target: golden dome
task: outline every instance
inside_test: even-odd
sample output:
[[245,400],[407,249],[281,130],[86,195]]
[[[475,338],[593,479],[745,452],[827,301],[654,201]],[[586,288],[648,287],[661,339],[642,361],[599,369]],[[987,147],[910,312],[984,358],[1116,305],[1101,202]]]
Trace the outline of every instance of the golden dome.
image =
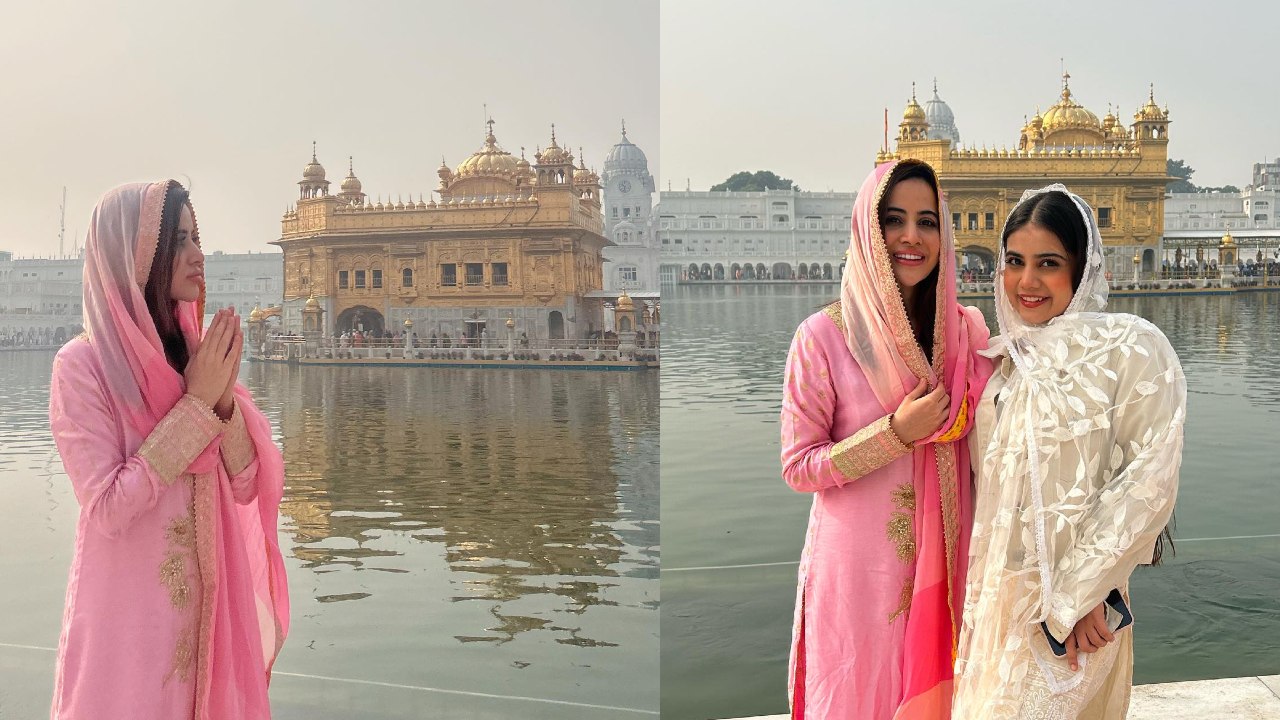
[[1228,230],[1222,238],[1221,243],[1223,247],[1227,247],[1235,245],[1234,239]]
[[924,110],[918,103],[913,88],[913,94],[906,107],[903,114],[904,121],[911,121],[926,122],[926,114]]
[[1037,108],[1035,113],[1032,117],[1029,126],[1036,129],[1042,129],[1044,124],[1042,115],[1038,107]]
[[1045,130],[1050,131],[1059,129],[1078,128],[1101,130],[1101,124],[1096,115],[1074,101],[1068,86],[1064,83],[1060,101],[1045,112],[1042,121]]
[[575,185],[585,185],[598,183],[599,177],[592,171],[586,168],[582,157],[583,155],[581,146],[579,149],[578,165],[575,169],[573,175],[573,180]]
[[1162,120],[1167,119],[1166,115],[1154,101],[1154,89],[1152,84],[1150,91],[1148,103],[1141,108],[1135,116],[1135,119],[1144,120]]
[[318,300],[314,295],[314,291],[312,291],[309,297],[304,306],[308,310],[316,310],[320,309],[320,304]]
[[248,319],[249,322],[257,322],[261,321],[262,311],[256,304],[249,314]]
[[548,148],[535,154],[535,159],[541,164],[572,164],[573,158],[572,154],[558,145],[556,140],[554,124],[551,125],[551,140]]
[[311,160],[304,168],[303,173],[304,180],[315,181],[325,181],[325,170],[318,162],[314,154]]
[[459,165],[455,174],[460,177],[483,175],[513,176],[519,171],[518,161],[509,153],[500,148],[492,131],[493,120],[490,120],[484,146]]
[[616,312],[623,313],[632,313],[634,310],[634,302],[624,289],[622,294],[618,299],[616,307]]

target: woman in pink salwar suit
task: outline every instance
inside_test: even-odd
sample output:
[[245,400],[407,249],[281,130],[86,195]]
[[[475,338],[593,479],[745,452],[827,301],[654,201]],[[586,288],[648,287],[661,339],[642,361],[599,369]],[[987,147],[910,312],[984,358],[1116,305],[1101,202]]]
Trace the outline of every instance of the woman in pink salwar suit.
[[268,422],[236,379],[242,340],[236,315],[220,310],[206,333],[203,329],[203,257],[187,192],[176,181],[122,186],[104,195],[94,211],[85,251],[83,305],[87,333],[64,346],[54,362],[50,403],[51,429],[80,508],[58,653],[52,719],[256,720],[270,717],[267,683],[288,626],[288,595],[275,525],[283,488],[283,464]]
[[800,567],[788,685],[793,717],[814,720],[948,719],[971,514],[971,485],[965,436],[990,367],[976,352],[986,347],[988,332],[979,312],[956,304],[953,236],[935,174],[926,163],[910,160],[879,165],[863,183],[853,207],[851,241],[838,301],[806,319],[797,330],[787,362],[782,415],[783,477],[793,489],[814,495]]

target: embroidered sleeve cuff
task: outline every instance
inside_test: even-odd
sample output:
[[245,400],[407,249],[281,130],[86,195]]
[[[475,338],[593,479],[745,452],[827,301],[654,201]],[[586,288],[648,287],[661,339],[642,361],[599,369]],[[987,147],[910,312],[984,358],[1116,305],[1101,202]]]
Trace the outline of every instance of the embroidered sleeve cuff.
[[884,416],[850,436],[832,446],[829,458],[842,475],[851,480],[859,478],[911,452],[911,448],[902,442],[890,425],[890,416]]
[[243,471],[256,458],[255,449],[246,427],[243,415],[239,408],[239,399],[233,402],[232,416],[224,425],[225,431],[221,447],[223,463],[229,474],[234,477]]
[[171,483],[185,472],[192,462],[222,430],[223,425],[208,405],[190,394],[183,396],[160,422],[155,427],[139,449],[137,455],[145,460],[167,485]]
[[1064,644],[1073,629],[1064,625],[1055,618],[1051,616],[1044,622],[1045,628],[1054,639],[1060,644]]

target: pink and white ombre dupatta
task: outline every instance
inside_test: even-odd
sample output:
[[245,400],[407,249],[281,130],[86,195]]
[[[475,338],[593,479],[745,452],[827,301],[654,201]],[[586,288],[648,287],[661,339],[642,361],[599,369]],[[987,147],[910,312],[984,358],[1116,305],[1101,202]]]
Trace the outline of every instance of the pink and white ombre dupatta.
[[[278,510],[283,491],[283,461],[267,420],[242,384],[235,387],[237,417],[224,424],[185,391],[184,377],[169,364],[143,294],[156,251],[166,195],[177,182],[124,185],[105,194],[95,209],[85,248],[83,308],[87,337],[70,342],[55,359],[50,400],[51,429],[81,507],[58,654],[52,718],[191,718],[225,720],[269,718],[269,673],[288,629],[288,592],[277,536]],[[189,349],[194,353],[202,338],[203,292],[199,301],[177,303],[177,316]],[[228,459],[238,441],[240,462]]]

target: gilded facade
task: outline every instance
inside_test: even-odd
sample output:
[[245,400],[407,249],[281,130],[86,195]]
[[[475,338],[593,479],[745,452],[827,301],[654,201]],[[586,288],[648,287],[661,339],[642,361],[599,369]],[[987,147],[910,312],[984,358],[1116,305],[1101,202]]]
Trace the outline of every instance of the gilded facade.
[[508,318],[515,321],[514,335],[537,339],[578,339],[603,329],[603,307],[585,296],[602,288],[602,249],[612,243],[604,237],[599,177],[558,144],[553,125],[549,146],[536,152],[533,164],[502,149],[489,122],[482,147],[453,169],[442,161],[436,197],[372,201],[351,168],[335,194],[315,154],[303,170],[297,203],[284,214],[279,244],[284,254],[284,328],[301,329],[305,304],[313,297],[322,311],[324,334],[337,334],[355,328],[394,332],[409,327],[425,341],[431,335],[505,340]]
[[1136,256],[1144,273],[1155,272],[1163,231],[1164,200],[1167,175],[1169,112],[1156,105],[1153,88],[1146,103],[1137,110],[1127,128],[1111,110],[1102,119],[1076,101],[1069,86],[1069,74],[1064,74],[1059,100],[1043,113],[1038,109],[1022,128],[1017,144],[1011,147],[957,147],[949,139],[932,136],[926,113],[913,94],[904,111],[894,150],[881,149],[876,162],[907,158],[924,160],[936,169],[949,204],[958,252],[978,258],[985,267],[992,267],[1003,222],[1024,191],[1060,181],[1093,205],[1108,252],[1108,270],[1115,274],[1132,274]]

